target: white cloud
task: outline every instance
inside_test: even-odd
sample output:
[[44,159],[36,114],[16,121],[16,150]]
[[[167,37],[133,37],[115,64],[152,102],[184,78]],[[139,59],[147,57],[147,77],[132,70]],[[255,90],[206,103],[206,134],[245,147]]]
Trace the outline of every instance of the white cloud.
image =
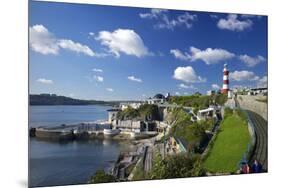
[[39,78],[38,80],[37,78],[37,82],[44,84],[53,84],[53,81],[48,79],[43,78]]
[[241,17],[244,18],[258,18],[259,19],[263,17],[260,15],[254,15],[246,14],[242,14]]
[[95,36],[95,33],[93,32],[89,32],[90,37],[91,36]]
[[166,29],[173,30],[175,27],[184,25],[185,27],[189,29],[190,28],[193,26],[193,22],[197,20],[197,15],[193,14],[188,13],[190,12],[185,12],[185,13],[180,15],[173,19],[169,18],[168,11],[169,10],[157,9],[151,9],[151,11],[147,13],[143,13],[139,14],[140,17],[144,19],[153,19],[157,21],[157,22],[154,26],[155,28],[162,29]]
[[137,82],[142,83],[142,79],[134,77],[135,76],[129,76],[128,78],[129,80]]
[[255,57],[253,57],[246,55],[241,55],[240,54],[239,59],[245,63],[248,67],[253,67],[262,62],[265,62],[266,60],[264,57],[259,55]]
[[190,49],[190,54],[189,54],[186,52],[184,53],[177,49],[173,49],[169,52],[171,53],[178,59],[188,61],[193,61],[200,60],[204,61],[207,65],[219,63],[219,62],[228,60],[236,56],[232,53],[228,51],[227,50],[214,48],[215,49],[210,48],[204,49],[206,50],[201,50],[195,47],[191,46]]
[[220,89],[220,86],[217,84],[212,84],[212,88],[216,90]]
[[175,95],[180,96],[180,92],[175,92]]
[[197,48],[193,47],[190,48],[191,56],[191,61],[200,60],[204,61],[207,64],[215,64],[232,58],[236,55],[228,51],[227,50],[214,48],[215,49],[210,48],[204,49],[206,50],[201,50]]
[[259,76],[255,75],[255,73],[250,71],[244,70],[240,71],[236,71],[232,72],[229,74],[229,78],[235,81],[254,81],[259,80]]
[[152,10],[148,13],[141,13],[138,15],[142,18],[144,18],[151,19],[160,17],[162,13],[168,12],[168,10],[162,9],[150,9]]
[[232,88],[239,89],[243,89],[248,87],[244,85],[243,85],[233,85]]
[[171,48],[170,53],[174,55],[174,57],[181,60],[186,61],[190,60],[190,58],[189,54],[185,52],[186,53],[184,53],[177,49],[172,49]]
[[180,86],[178,87],[186,89],[189,88],[188,86],[182,83],[178,85]]
[[99,82],[103,82],[104,80],[105,79],[101,76],[97,76],[95,74],[93,78],[97,81]]
[[111,88],[106,88],[107,91],[111,92],[115,91]]
[[50,54],[54,54],[54,55],[58,54],[59,50],[59,46],[57,45],[57,41],[53,34],[49,32],[47,28],[46,28],[42,25],[35,25],[29,28],[29,41],[31,49],[35,51],[45,55]]
[[150,54],[147,47],[144,44],[142,39],[134,30],[126,29],[118,29],[112,32],[106,31],[101,31],[96,38],[96,40],[100,41],[102,45],[106,46],[107,47],[109,52],[114,54],[116,57],[120,57],[120,53],[123,53],[129,55],[133,55],[138,57],[142,57]]
[[89,56],[93,57],[95,54],[88,46],[80,44],[81,43],[74,42],[71,40],[66,39],[62,39],[58,41],[58,44],[61,48],[65,49],[78,53],[82,53]]
[[205,81],[207,80],[204,78],[199,77],[201,76],[197,76],[196,72],[194,70],[191,66],[186,66],[188,67],[177,67],[174,71],[174,73],[173,78],[179,80],[183,81],[187,83],[206,82]]
[[213,19],[218,19],[219,17],[219,16],[215,14],[212,14],[209,16]]
[[228,19],[220,19],[217,24],[218,28],[233,31],[242,31],[246,29],[248,29],[252,27],[253,23],[250,19],[242,20],[238,20],[238,15],[234,14],[229,14],[227,18]]
[[268,87],[267,81],[268,83],[268,77],[267,76],[263,76],[262,78],[258,80],[257,87]]
[[93,68],[92,71],[102,73],[104,71],[101,69]]
[[100,57],[103,55],[101,54],[96,54],[86,45],[81,44],[68,39],[58,39],[50,32],[49,32],[47,28],[42,25],[35,25],[29,28],[29,42],[32,50],[39,53],[46,55],[51,54],[55,55],[59,54],[59,49],[63,49],[71,51],[78,53],[82,53],[89,56],[93,57],[94,56]]
[[192,85],[187,85],[183,83],[182,83],[177,86],[181,89],[198,89]]

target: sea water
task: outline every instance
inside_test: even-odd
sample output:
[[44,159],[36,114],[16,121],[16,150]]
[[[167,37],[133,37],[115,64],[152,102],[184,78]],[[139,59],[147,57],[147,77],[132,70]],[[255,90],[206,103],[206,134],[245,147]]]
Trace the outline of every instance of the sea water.
[[[38,186],[66,185],[73,184],[82,184],[87,183],[91,175],[93,175],[97,170],[102,169],[109,170],[117,159],[120,152],[133,147],[127,143],[110,140],[98,140],[100,139],[85,141],[72,141],[63,143],[55,142],[40,141],[35,138],[30,138],[29,147],[29,185],[33,187]],[[86,122],[92,122],[98,120],[103,120],[107,119],[107,110],[111,106],[93,105],[87,106],[31,106],[29,112],[29,127],[50,126],[57,126],[63,124],[68,124]]]

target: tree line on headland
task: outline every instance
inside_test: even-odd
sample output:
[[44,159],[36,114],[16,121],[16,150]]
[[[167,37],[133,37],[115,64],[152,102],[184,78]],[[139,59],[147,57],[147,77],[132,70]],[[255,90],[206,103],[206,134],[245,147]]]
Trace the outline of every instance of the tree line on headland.
[[29,97],[29,104],[32,105],[98,105],[116,105],[120,103],[117,101],[108,101],[90,100],[74,99],[74,98],[63,96],[59,96],[55,94],[30,94]]

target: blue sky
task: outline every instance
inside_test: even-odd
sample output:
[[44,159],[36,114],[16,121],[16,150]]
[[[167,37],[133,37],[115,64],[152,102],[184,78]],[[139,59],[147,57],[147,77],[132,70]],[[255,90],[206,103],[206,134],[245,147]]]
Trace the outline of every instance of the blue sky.
[[168,10],[88,5],[41,2],[31,2],[29,20],[29,46],[30,56],[29,67],[30,93],[34,94],[43,93],[53,93],[83,99],[116,100],[141,99],[152,96],[156,93],[165,93],[169,92],[173,95],[188,95],[198,91],[204,93],[208,90],[219,89],[222,85],[222,71],[224,63],[227,63],[230,70],[230,87],[265,87],[267,83],[267,17],[261,16]]

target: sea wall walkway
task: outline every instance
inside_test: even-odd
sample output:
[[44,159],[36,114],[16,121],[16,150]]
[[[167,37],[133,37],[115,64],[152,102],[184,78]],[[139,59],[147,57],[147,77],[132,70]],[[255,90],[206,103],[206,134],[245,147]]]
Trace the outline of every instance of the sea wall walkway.
[[266,102],[261,102],[258,100],[265,100],[266,98],[266,96],[254,96],[242,95],[238,95],[237,98],[237,100],[241,108],[252,111],[258,114],[264,119],[267,121],[268,115],[268,106]]
[[[264,171],[267,171],[268,167],[268,123],[266,118],[265,120],[264,115],[267,119],[267,104],[266,103],[262,104],[256,104],[259,103],[263,103],[258,101],[254,102],[257,98],[254,96],[242,96],[244,97],[237,96],[238,100],[236,100],[238,107],[243,108],[248,115],[248,117],[250,122],[253,127],[255,136],[255,144],[252,153],[249,158],[249,163],[252,164],[255,160],[259,161],[262,166]],[[251,102],[255,103],[249,106],[250,102]],[[266,110],[262,110],[261,108],[266,108]],[[255,109],[256,106],[259,109]],[[254,110],[249,110],[249,109],[253,109]],[[263,106],[266,105],[266,107]]]
[[248,115],[253,124],[255,128],[256,140],[256,142],[252,156],[250,158],[250,164],[252,164],[255,159],[258,160],[261,164],[264,170],[267,171],[268,165],[268,125],[267,121],[258,114],[255,112],[247,110]]

